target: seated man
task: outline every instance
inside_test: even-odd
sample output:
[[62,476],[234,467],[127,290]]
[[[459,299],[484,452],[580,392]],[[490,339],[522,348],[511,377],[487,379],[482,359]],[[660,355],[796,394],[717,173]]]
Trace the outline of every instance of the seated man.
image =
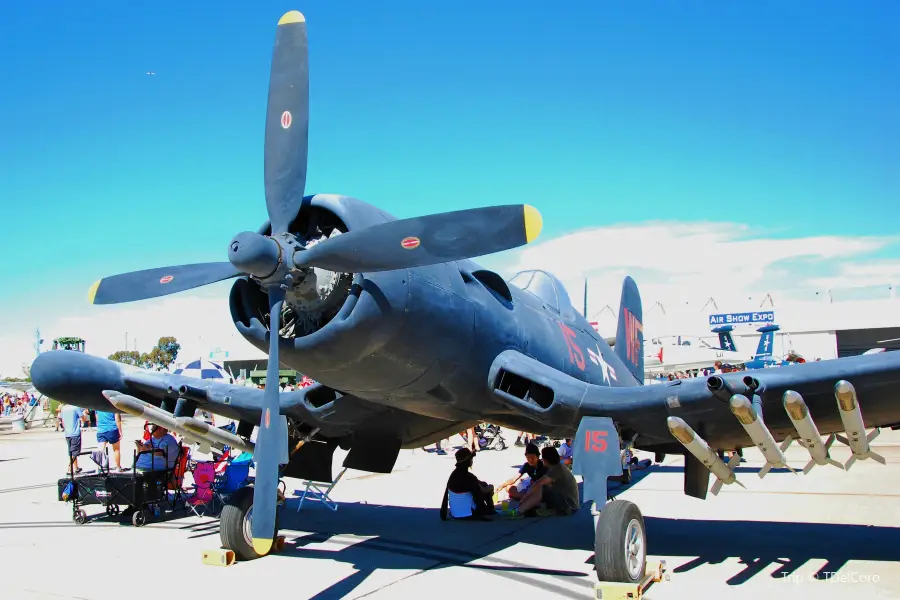
[[456,465],[448,480],[441,507],[440,513],[442,521],[447,519],[449,503],[449,513],[454,519],[465,520],[487,520],[485,516],[495,514],[492,497],[494,491],[493,487],[479,480],[474,474],[470,472],[475,454],[469,448],[462,448],[455,453]]
[[572,445],[572,438],[566,438],[559,448],[559,453],[562,463],[570,467],[571,467],[572,463],[573,454]]
[[[526,461],[519,470],[518,474],[513,478],[505,482],[498,488],[498,492],[508,488],[509,499],[516,500],[521,500],[529,488],[531,484],[539,479],[544,475],[545,469],[544,465],[540,459],[540,454],[536,445],[532,443],[528,443],[525,448],[525,457]],[[523,479],[526,475],[528,479]]]
[[[152,425],[150,438],[147,442],[139,441],[135,442],[139,452],[148,452],[138,456],[134,467],[137,472],[143,472],[165,470],[171,470],[175,467],[180,449],[178,444],[174,437],[163,427]],[[156,450],[152,453],[146,451]]]
[[542,452],[543,461],[547,469],[546,474],[536,481],[525,495],[513,516],[519,518],[544,503],[548,509],[554,511],[558,514],[569,515],[580,507],[579,494],[577,481],[569,468],[562,464],[557,449],[553,447],[543,447]]

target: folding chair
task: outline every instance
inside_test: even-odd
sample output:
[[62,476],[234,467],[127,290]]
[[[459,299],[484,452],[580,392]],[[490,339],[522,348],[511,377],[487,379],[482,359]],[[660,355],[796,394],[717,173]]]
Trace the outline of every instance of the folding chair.
[[228,496],[247,484],[249,481],[249,473],[251,461],[223,460],[217,464],[216,475],[212,488],[215,497],[224,505]]
[[310,480],[306,480],[305,490],[295,490],[294,495],[300,493],[300,500],[297,510],[299,513],[306,499],[323,502],[322,503],[327,507],[333,511],[337,511],[338,507],[337,503],[331,499],[330,494],[348,469],[345,466],[331,482],[323,482]]
[[194,483],[189,488],[185,488],[185,491],[193,491],[184,497],[185,506],[198,517],[200,516],[199,509],[203,509],[205,514],[207,507],[214,503],[215,497],[213,487],[216,477],[216,464],[212,462],[198,462],[191,471]]
[[179,451],[167,485],[167,490],[173,493],[169,505],[174,511],[179,500],[184,500],[184,491],[183,487],[184,477],[188,469],[188,464],[190,460],[191,449],[179,443]]

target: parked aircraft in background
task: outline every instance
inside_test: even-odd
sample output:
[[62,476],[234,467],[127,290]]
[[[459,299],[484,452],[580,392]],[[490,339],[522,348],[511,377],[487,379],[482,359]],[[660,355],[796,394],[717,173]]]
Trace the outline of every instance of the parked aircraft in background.
[[696,345],[680,337],[671,339],[671,343],[665,343],[663,338],[655,338],[646,346],[645,363],[645,371],[647,375],[651,375],[691,369],[701,369],[713,366],[717,363],[732,364],[740,364],[752,360],[752,356],[747,353],[713,347],[701,341]]

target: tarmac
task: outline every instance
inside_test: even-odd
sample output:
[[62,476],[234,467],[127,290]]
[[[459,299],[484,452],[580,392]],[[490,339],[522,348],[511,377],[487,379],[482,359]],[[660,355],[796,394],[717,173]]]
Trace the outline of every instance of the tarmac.
[[[214,517],[166,515],[140,528],[107,518],[101,506],[86,506],[90,521],[80,526],[72,522],[72,505],[57,500],[57,480],[64,475],[66,461],[62,434],[52,428],[0,434],[0,592],[3,599],[60,599],[116,600],[136,594],[142,597],[254,598],[262,591],[297,598],[374,598],[378,599],[478,597],[594,599],[593,518],[587,506],[573,516],[476,523],[440,521],[438,507],[454,458],[418,450],[403,450],[390,476],[349,471],[331,494],[340,506],[336,512],[310,501],[297,513],[296,480],[287,480],[288,501],[280,520],[287,543],[284,552],[225,568],[201,565],[201,551],[219,547],[218,522]],[[900,432],[885,430],[873,445],[889,463],[885,467],[870,460],[857,462],[848,473],[829,466],[794,475],[782,468],[760,480],[757,474],[763,462],[756,450],[747,450],[737,476],[748,488],[730,485],[704,502],[682,495],[682,457],[667,457],[663,464],[639,472],[629,488],[611,487],[613,494],[638,504],[645,518],[651,560],[665,559],[672,578],[651,588],[646,599],[786,598],[900,598]],[[506,451],[483,451],[475,460],[474,472],[487,481],[500,483],[523,461],[522,448],[510,446]],[[127,419],[123,461],[130,466],[132,441],[139,437],[141,421]],[[787,452],[790,465],[801,470],[807,461],[806,451],[794,444]],[[845,462],[850,450],[834,445],[833,457]],[[95,431],[83,434],[85,451],[95,446]],[[338,450],[335,457],[335,474],[344,455]]]

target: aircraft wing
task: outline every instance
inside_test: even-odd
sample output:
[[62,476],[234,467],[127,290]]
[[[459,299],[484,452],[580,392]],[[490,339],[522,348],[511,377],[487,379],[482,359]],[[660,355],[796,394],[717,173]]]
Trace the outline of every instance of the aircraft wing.
[[[122,398],[133,408],[143,402],[163,411],[167,420],[192,416],[196,408],[254,425],[260,422],[264,390],[215,380],[195,378],[146,370],[75,351],[55,351],[41,354],[33,363],[32,372],[34,384],[43,394],[62,402],[94,410],[125,412],[114,407],[106,397]],[[379,404],[315,383],[307,387],[279,394],[280,412],[295,422],[301,422],[328,438],[337,439],[349,434],[374,433],[400,434],[402,448],[420,447],[443,439],[474,424],[453,422],[413,413],[383,404]]]
[[[847,433],[853,457],[879,459],[867,445],[877,432],[867,433],[865,429],[900,425],[900,404],[894,397],[900,383],[900,351],[731,373],[704,378],[683,379],[656,385],[611,388],[581,381],[518,352],[508,349],[495,358],[488,381],[498,402],[542,425],[547,434],[584,440],[584,424],[596,418],[606,418],[610,422],[597,422],[592,431],[609,431],[613,421],[624,439],[640,449],[686,454],[685,492],[698,497],[705,496],[706,486],[696,474],[697,465],[716,462],[717,451],[764,445],[770,469],[782,461],[784,447],[774,445],[788,437],[807,439],[810,431],[823,435]],[[827,445],[816,460],[814,448],[809,451],[816,464],[827,464]],[[733,483],[731,472],[720,469],[718,475]],[[802,404],[803,409],[789,414],[789,403]],[[701,465],[701,472],[708,480],[709,471]]]
[[[739,425],[729,408],[728,401],[733,393],[759,397],[763,403],[765,420],[769,426],[792,425],[782,404],[784,391],[792,390],[806,397],[811,413],[823,412],[822,419],[825,423],[840,425],[834,387],[838,381],[846,380],[852,383],[860,399],[866,424],[871,427],[900,424],[900,402],[893,400],[892,393],[900,384],[900,351],[723,374],[707,378],[693,378],[671,381],[664,384],[614,388],[586,383],[514,350],[508,350],[498,355],[491,368],[489,382],[498,401],[515,411],[546,425],[548,429],[572,432],[584,416],[610,417],[646,437],[668,442],[673,440],[665,421],[670,416],[677,416],[693,423],[717,421],[721,417],[730,424]],[[819,428],[822,433],[832,433],[825,428]]]
[[[58,351],[43,354],[36,360],[33,370],[35,384],[45,395],[63,402],[102,411],[117,411],[104,396],[103,392],[110,391],[128,395],[178,416],[192,416],[195,409],[200,408],[232,419],[259,423],[264,390],[210,379],[201,379],[142,369],[79,352]],[[353,430],[362,423],[370,423],[373,416],[391,409],[333,390],[315,382],[312,386],[280,394],[280,413],[322,430],[323,435],[338,436]]]

